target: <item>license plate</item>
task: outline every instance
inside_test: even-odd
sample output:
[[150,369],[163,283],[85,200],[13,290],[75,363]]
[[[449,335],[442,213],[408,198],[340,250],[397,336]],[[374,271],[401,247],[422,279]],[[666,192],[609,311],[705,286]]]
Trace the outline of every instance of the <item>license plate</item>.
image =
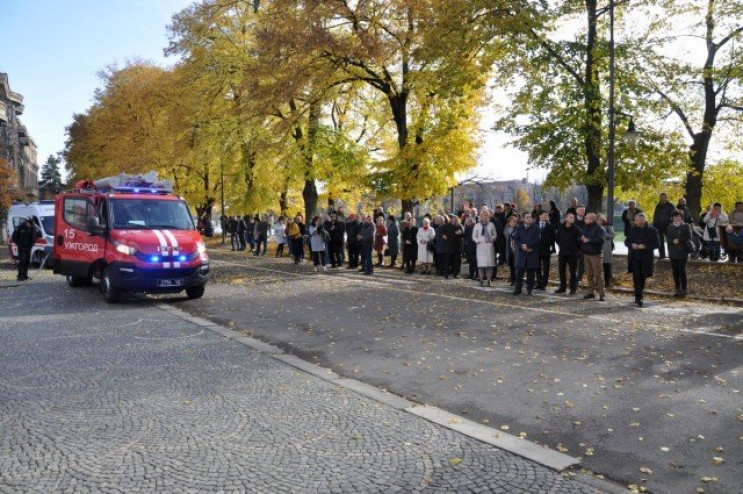
[[173,287],[182,286],[183,280],[181,279],[159,279],[161,280],[157,280],[157,283],[158,287]]

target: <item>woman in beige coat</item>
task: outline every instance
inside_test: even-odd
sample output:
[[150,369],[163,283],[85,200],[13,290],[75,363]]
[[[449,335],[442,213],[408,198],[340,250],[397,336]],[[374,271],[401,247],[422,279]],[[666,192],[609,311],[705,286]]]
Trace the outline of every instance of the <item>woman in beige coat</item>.
[[418,261],[422,266],[422,274],[430,274],[431,270],[431,265],[433,262],[435,253],[433,250],[429,250],[429,245],[433,246],[436,234],[428,218],[423,218],[423,226],[419,229],[417,234],[418,248]]
[[472,238],[476,245],[476,257],[481,286],[484,286],[486,279],[488,286],[491,286],[492,271],[495,266],[495,243],[497,239],[497,235],[495,227],[490,221],[490,214],[487,212],[482,212],[480,216],[480,222],[474,226]]

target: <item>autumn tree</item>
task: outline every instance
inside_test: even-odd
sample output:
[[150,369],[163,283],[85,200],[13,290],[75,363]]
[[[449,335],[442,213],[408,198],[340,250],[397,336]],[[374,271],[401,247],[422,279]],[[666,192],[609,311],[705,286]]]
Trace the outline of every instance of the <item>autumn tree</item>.
[[[403,199],[403,210],[411,210],[413,198],[429,196],[439,187],[447,188],[455,172],[471,166],[474,161],[470,154],[463,159],[453,154],[447,161],[434,154],[438,149],[434,143],[427,147],[422,146],[426,139],[476,138],[473,134],[464,135],[451,133],[452,116],[459,125],[463,118],[475,118],[474,112],[462,110],[478,98],[489,66],[475,62],[474,54],[480,46],[474,43],[468,44],[470,38],[452,36],[450,50],[441,50],[439,43],[444,31],[430,32],[444,19],[448,19],[466,6],[465,2],[414,1],[408,0],[349,2],[338,0],[325,2],[277,0],[270,8],[285,18],[288,12],[299,12],[283,35],[285,46],[301,49],[311,62],[324,61],[336,70],[337,76],[330,84],[362,83],[382,95],[395,130],[395,146],[378,168],[376,183],[381,192],[396,194]],[[437,145],[445,147],[447,141],[440,141]]]
[[203,159],[203,142],[198,138],[200,128],[190,116],[196,112],[199,98],[192,88],[183,88],[181,75],[175,70],[166,70],[144,62],[134,61],[120,69],[110,68],[101,74],[103,85],[96,93],[93,106],[84,114],[75,116],[73,123],[68,128],[68,140],[66,144],[65,157],[73,179],[99,177],[124,173],[142,173],[152,170],[159,172],[161,178],[173,179],[178,190],[195,205],[200,215],[209,215],[214,202],[213,162]]
[[166,71],[152,64],[134,61],[122,68],[110,67],[100,73],[103,86],[96,90],[93,106],[82,116],[76,116],[68,131],[68,139],[65,151],[65,157],[74,178],[98,177],[123,173],[142,173],[151,170],[167,169],[171,163],[169,141],[159,134],[166,112],[160,92]]
[[[715,144],[713,138],[723,130],[738,134],[743,118],[743,52],[740,45],[743,34],[743,2],[710,0],[701,1],[681,0],[658,0],[651,2],[635,15],[648,20],[646,31],[641,33],[633,50],[636,66],[643,68],[643,76],[637,78],[637,96],[654,104],[650,109],[661,115],[673,114],[687,140],[687,169],[685,173],[685,194],[692,214],[696,217],[700,213],[706,185],[705,176]],[[716,150],[721,151],[723,146],[718,143]],[[690,52],[700,56],[688,56]]]
[[14,200],[20,200],[24,198],[21,190],[17,185],[17,181],[16,172],[6,158],[0,158],[0,221],[4,222],[8,209]]

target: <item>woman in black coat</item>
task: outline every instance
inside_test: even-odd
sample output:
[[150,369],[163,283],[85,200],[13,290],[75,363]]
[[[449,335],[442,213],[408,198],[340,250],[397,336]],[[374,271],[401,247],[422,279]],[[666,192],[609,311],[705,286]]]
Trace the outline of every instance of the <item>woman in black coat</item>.
[[462,245],[464,234],[464,229],[460,223],[458,216],[452,215],[449,221],[439,231],[444,250],[445,257],[443,269],[446,280],[451,275],[456,279],[459,275],[461,268],[461,263]]
[[635,297],[635,302],[638,307],[643,307],[643,295],[646,279],[653,276],[654,260],[654,250],[658,249],[659,245],[658,233],[656,229],[648,225],[645,214],[641,213],[634,216],[634,224],[627,233],[625,244],[629,250],[629,255],[628,272],[633,275],[633,281]]
[[689,224],[685,222],[684,214],[679,211],[675,211],[671,216],[672,222],[668,227],[666,234],[668,245],[668,253],[671,264],[675,286],[675,296],[680,298],[685,296],[687,291],[687,285],[686,266],[688,258],[687,244],[691,239],[691,228]]
[[413,274],[416,266],[418,245],[417,237],[418,229],[411,218],[411,220],[403,220],[402,240],[403,244],[403,268],[407,274]]

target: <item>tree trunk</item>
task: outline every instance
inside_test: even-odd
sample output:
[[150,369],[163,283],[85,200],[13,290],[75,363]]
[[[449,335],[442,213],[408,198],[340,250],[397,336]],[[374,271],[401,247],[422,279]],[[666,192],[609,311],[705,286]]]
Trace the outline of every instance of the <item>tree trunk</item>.
[[[398,140],[398,152],[402,155],[407,145],[408,137],[407,114],[407,108],[408,92],[403,92],[398,94],[389,96],[388,98],[396,127]],[[402,213],[407,212],[412,212],[413,204],[413,198],[406,192],[407,184],[398,184],[398,190],[402,190],[401,204],[402,202]],[[418,163],[409,163],[412,173],[409,175],[411,180],[415,180],[417,176]]]
[[601,170],[602,116],[601,110],[602,106],[598,69],[595,63],[595,55],[597,40],[597,0],[586,0],[586,4],[588,19],[588,31],[586,43],[586,58],[584,95],[585,125],[583,131],[587,164],[585,184],[588,192],[588,203],[586,207],[587,211],[597,213],[601,211],[602,207],[604,187],[603,182],[605,178]]
[[317,209],[318,194],[315,179],[306,179],[302,194],[304,202],[305,212],[305,224],[309,224]]
[[602,211],[604,186],[599,184],[587,184],[586,187],[588,198],[586,206],[586,212],[598,213]]
[[308,126],[306,142],[304,149],[305,157],[305,184],[302,192],[305,208],[305,223],[308,224],[317,209],[318,192],[314,175],[314,146],[317,133],[317,128],[319,124],[319,115],[316,103],[311,103],[308,110]]
[[212,213],[215,202],[214,198],[207,198],[206,203],[203,203],[197,206],[197,213],[199,218],[205,218],[211,221],[212,217]]
[[247,193],[250,194],[254,185],[254,170],[256,166],[256,154],[250,142],[242,145],[242,152],[245,166],[244,175],[245,184]]
[[685,195],[692,218],[697,219],[701,213],[701,203],[703,184],[703,179],[708,151],[712,135],[711,131],[698,133],[694,137],[694,143],[690,148],[689,155],[691,162],[691,169],[687,173],[685,188]]
[[[701,203],[703,184],[703,176],[706,166],[706,161],[713,132],[716,126],[719,112],[721,107],[717,102],[718,94],[726,95],[723,87],[715,88],[714,78],[715,74],[715,61],[720,45],[714,42],[715,23],[713,14],[715,9],[715,4],[713,0],[708,0],[708,9],[706,18],[707,32],[706,30],[707,52],[703,73],[703,85],[705,102],[702,126],[702,130],[693,135],[693,143],[690,148],[690,156],[692,168],[687,174],[685,189],[687,204],[694,219],[698,218],[701,212]],[[687,123],[687,128],[691,127]]]
[[287,218],[288,216],[288,200],[289,186],[289,182],[288,177],[284,182],[280,195],[279,202],[281,215]]
[[412,216],[414,212],[415,203],[413,200],[409,199],[405,199],[401,201],[401,213],[400,215],[401,217],[407,212],[411,213]]

